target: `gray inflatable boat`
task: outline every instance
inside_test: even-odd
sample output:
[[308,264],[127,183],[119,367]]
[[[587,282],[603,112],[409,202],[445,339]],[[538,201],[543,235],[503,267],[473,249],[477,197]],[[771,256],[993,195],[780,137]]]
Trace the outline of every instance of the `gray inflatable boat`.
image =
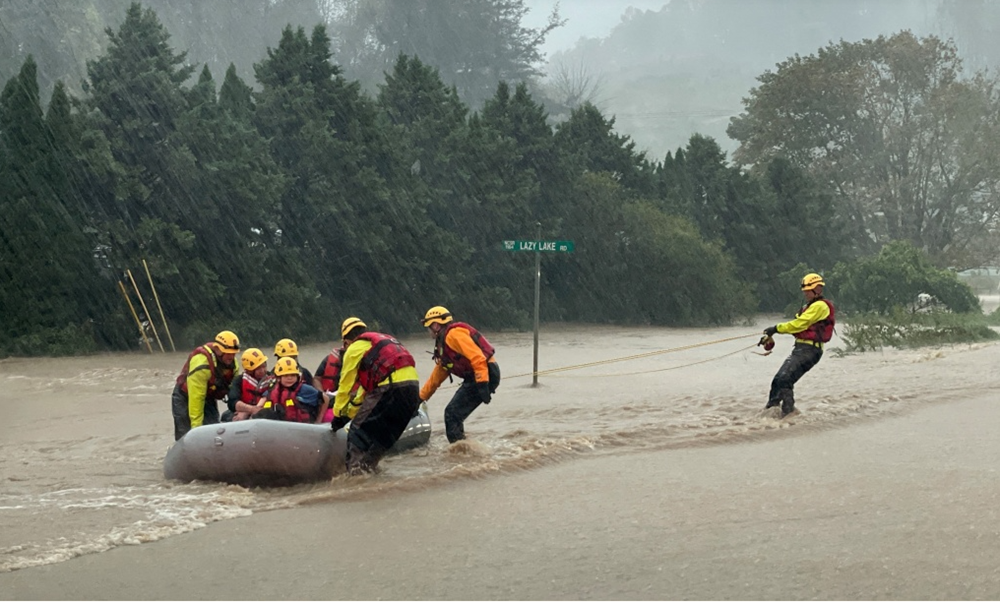
[[[333,432],[329,424],[307,424],[269,420],[246,420],[195,427],[175,443],[164,459],[164,478],[183,481],[208,480],[251,486],[260,485],[272,486],[326,480],[345,471],[347,429]],[[390,453],[400,452],[426,445],[430,440],[431,426],[426,407],[423,403]]]

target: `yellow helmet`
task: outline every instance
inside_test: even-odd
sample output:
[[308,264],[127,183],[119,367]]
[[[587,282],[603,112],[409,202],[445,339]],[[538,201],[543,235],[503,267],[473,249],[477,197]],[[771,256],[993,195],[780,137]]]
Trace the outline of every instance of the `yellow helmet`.
[[249,348],[242,353],[241,360],[242,366],[246,372],[251,372],[255,370],[266,363],[266,357],[260,349],[256,348]]
[[436,306],[429,309],[426,313],[423,319],[423,326],[427,327],[434,323],[442,324],[443,325],[453,321],[452,315],[446,307],[442,306]]
[[218,349],[223,353],[238,353],[240,349],[239,339],[236,334],[228,330],[218,332],[214,341]]
[[278,357],[298,357],[298,352],[297,345],[293,340],[286,338],[277,342],[274,349],[274,354]]
[[300,374],[298,363],[293,357],[282,357],[277,360],[274,371],[275,376],[296,375]]
[[348,317],[342,324],[341,332],[342,338],[346,338],[347,335],[350,331],[359,326],[367,328],[367,326],[360,318],[354,317]]
[[816,273],[810,273],[803,277],[801,284],[801,290],[806,291],[812,290],[819,286],[826,286],[822,276]]

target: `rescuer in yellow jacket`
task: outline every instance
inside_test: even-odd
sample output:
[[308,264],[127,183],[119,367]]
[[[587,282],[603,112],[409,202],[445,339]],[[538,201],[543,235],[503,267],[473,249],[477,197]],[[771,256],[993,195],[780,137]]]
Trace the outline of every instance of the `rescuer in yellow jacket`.
[[235,356],[239,351],[239,340],[235,333],[227,330],[217,334],[214,340],[198,347],[190,353],[176,380],[172,396],[172,409],[175,431],[175,440],[181,439],[190,429],[206,424],[214,424],[220,421],[218,401],[225,399],[237,374]]
[[793,389],[796,382],[819,362],[823,354],[823,347],[832,337],[835,325],[835,309],[832,303],[823,297],[825,283],[821,275],[811,272],[802,279],[801,286],[805,299],[805,304],[796,315],[795,319],[766,328],[762,344],[776,334],[790,334],[795,336],[795,343],[791,353],[773,378],[766,408],[780,406],[783,418],[793,412],[795,403]]
[[464,422],[481,403],[489,404],[492,396],[500,382],[500,368],[494,357],[495,349],[481,333],[468,324],[455,321],[450,311],[442,306],[434,306],[427,311],[422,322],[435,341],[434,361],[435,367],[420,391],[421,400],[428,401],[447,377],[453,375],[462,379],[462,383],[444,410],[446,436],[451,444],[465,438]]
[[[352,475],[374,471],[384,454],[396,443],[419,408],[419,381],[414,358],[397,339],[388,335],[368,331],[365,323],[356,317],[350,317],[341,325],[345,348],[339,384],[334,402],[334,431],[343,426],[343,418],[352,416],[348,439],[346,463],[348,472]],[[350,399],[359,387],[366,392],[357,408],[351,408]]]

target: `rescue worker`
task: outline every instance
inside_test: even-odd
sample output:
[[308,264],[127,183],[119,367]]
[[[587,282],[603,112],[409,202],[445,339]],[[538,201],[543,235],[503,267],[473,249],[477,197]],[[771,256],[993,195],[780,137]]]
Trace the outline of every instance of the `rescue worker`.
[[230,388],[227,400],[228,411],[222,415],[222,422],[245,420],[258,412],[259,408],[258,403],[273,383],[268,377],[267,358],[259,348],[248,348],[241,356],[242,373],[235,378]]
[[801,286],[805,299],[805,304],[796,315],[795,319],[766,328],[762,342],[776,334],[793,334],[796,340],[791,353],[773,378],[766,408],[780,406],[783,419],[795,410],[793,388],[796,382],[820,361],[823,354],[823,345],[831,339],[835,324],[835,310],[833,304],[822,296],[825,284],[822,275],[810,272],[801,280]]
[[235,356],[240,349],[238,336],[231,331],[225,330],[217,334],[214,340],[198,347],[190,353],[176,381],[172,396],[172,412],[174,420],[175,440],[178,440],[193,428],[206,424],[217,424],[220,419],[217,401],[225,398],[236,376]]
[[434,360],[435,367],[420,391],[420,399],[427,402],[447,377],[453,375],[462,379],[462,383],[444,410],[445,428],[449,444],[465,438],[464,422],[480,404],[488,404],[500,381],[500,368],[494,357],[495,350],[485,337],[469,324],[455,321],[449,310],[442,306],[434,306],[427,311],[421,322],[435,340]]
[[[326,393],[331,399],[335,396],[339,386],[345,348],[342,341],[340,346],[333,349],[321,362],[317,368],[313,382],[314,387]],[[356,413],[364,393],[356,383],[347,404],[347,411],[341,416],[334,416],[332,406],[330,410],[330,417],[334,424],[334,431],[346,425]]]
[[366,324],[357,317],[350,317],[343,322],[341,332],[346,346],[334,408],[334,418],[349,416],[348,402],[356,383],[365,391],[361,404],[357,409],[349,430],[346,461],[348,473],[352,475],[374,471],[383,456],[397,441],[419,408],[419,380],[413,357],[397,339],[385,334],[368,332]]
[[262,410],[258,416],[293,422],[321,424],[328,402],[327,397],[303,379],[296,359],[289,357],[282,357],[275,363],[274,374],[277,379],[276,385],[270,389],[262,405]]

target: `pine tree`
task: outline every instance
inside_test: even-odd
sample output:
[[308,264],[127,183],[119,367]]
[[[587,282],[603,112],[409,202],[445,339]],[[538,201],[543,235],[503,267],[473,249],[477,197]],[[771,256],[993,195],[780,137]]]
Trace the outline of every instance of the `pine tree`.
[[[92,349],[95,344],[93,324],[101,319],[107,297],[101,290],[90,246],[73,206],[74,200],[69,182],[71,175],[71,150],[66,145],[66,135],[73,135],[68,100],[61,86],[57,86],[47,123],[39,103],[36,65],[29,55],[18,76],[8,81],[0,97],[0,144],[6,152],[0,179],[8,184],[0,194],[0,253],[5,286],[0,294],[0,311],[5,316],[2,329],[8,344],[19,354],[66,353]],[[65,290],[73,290],[75,294],[67,297]],[[30,346],[17,341],[32,341]]]

